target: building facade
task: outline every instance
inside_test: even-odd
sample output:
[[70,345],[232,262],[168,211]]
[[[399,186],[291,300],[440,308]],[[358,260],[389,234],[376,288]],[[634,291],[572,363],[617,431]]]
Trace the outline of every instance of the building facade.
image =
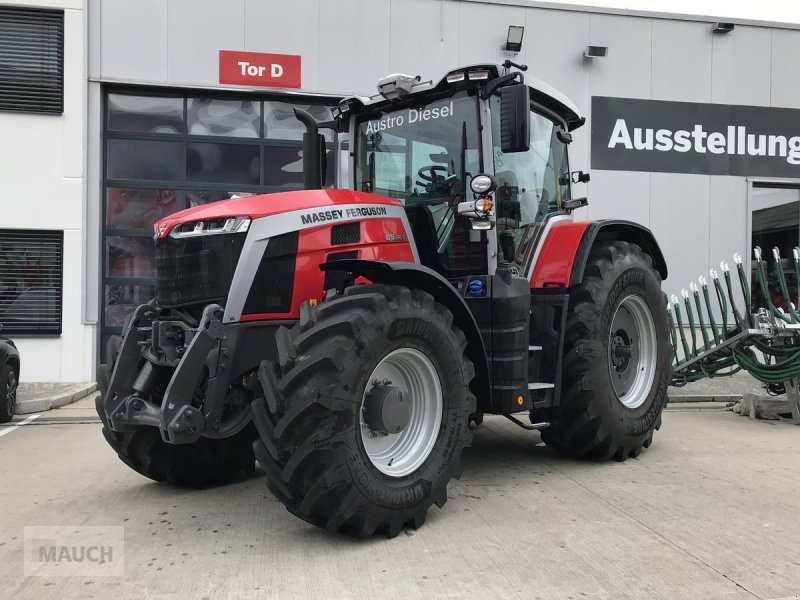
[[[152,297],[154,281],[153,220],[181,208],[236,195],[300,188],[300,125],[292,118],[292,106],[308,107],[322,120],[341,95],[373,94],[378,78],[397,71],[436,80],[458,65],[501,62],[507,58],[530,66],[526,74],[549,83],[570,97],[589,120],[570,144],[572,170],[591,171],[592,180],[575,191],[590,198],[580,217],[628,219],[652,228],[671,268],[665,291],[674,294],[716,262],[754,244],[800,244],[800,167],[793,157],[800,152],[800,123],[794,127],[800,105],[796,58],[800,53],[800,31],[790,25],[738,22],[731,32],[713,28],[720,19],[673,16],[541,4],[519,0],[299,0],[292,1],[236,0],[65,0],[57,5],[64,13],[64,111],[59,117],[0,112],[0,125],[14,135],[0,140],[0,149],[10,177],[8,199],[31,198],[7,211],[0,228],[64,231],[62,332],[52,337],[15,336],[25,355],[37,357],[23,375],[27,380],[68,381],[91,379],[108,336],[119,333],[132,307]],[[509,26],[524,26],[522,49],[517,53],[504,51]],[[328,134],[328,173],[339,170],[339,139]]]

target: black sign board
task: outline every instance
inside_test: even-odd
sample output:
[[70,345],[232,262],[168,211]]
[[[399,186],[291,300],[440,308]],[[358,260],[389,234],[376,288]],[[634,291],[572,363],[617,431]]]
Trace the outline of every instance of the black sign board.
[[607,97],[593,97],[591,117],[591,168],[596,169],[749,176],[800,177],[800,110],[783,108],[645,100]]

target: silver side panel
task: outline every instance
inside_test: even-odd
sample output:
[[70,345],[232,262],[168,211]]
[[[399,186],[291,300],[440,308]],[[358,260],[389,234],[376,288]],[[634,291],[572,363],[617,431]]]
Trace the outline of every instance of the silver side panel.
[[536,265],[538,261],[544,244],[554,225],[560,222],[569,222],[574,220],[572,215],[565,214],[563,215],[556,215],[550,218],[546,223],[543,231],[538,241],[530,266],[524,276],[530,281]]
[[[298,210],[253,220],[248,233],[233,279],[223,319],[224,323],[237,322],[241,317],[247,296],[270,238],[290,232],[343,223],[378,218],[382,219],[391,218],[400,219],[406,232],[413,254],[414,262],[419,263],[415,241],[404,209],[400,206],[377,204],[348,204],[316,207]],[[332,210],[341,211],[341,217],[327,222],[304,222],[303,218],[313,214]],[[379,214],[357,214],[358,209],[378,209]]]

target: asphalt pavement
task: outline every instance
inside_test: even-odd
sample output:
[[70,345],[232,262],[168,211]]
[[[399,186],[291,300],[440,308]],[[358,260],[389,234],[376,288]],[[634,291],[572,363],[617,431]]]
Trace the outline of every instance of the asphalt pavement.
[[[650,450],[624,463],[597,463],[569,460],[540,445],[539,434],[523,431],[501,417],[486,418],[465,458],[464,477],[449,487],[449,501],[442,510],[432,508],[425,526],[392,539],[357,540],[316,529],[291,516],[267,491],[260,473],[227,486],[203,491],[177,490],[145,479],[121,463],[102,438],[89,398],[43,414],[19,427],[22,417],[0,430],[0,598],[66,600],[88,598],[138,599],[307,598],[396,598],[655,599],[785,599],[800,594],[800,429],[786,422],[763,422],[736,415],[717,404],[671,406]],[[37,525],[124,526],[124,576],[24,576],[23,527]]]

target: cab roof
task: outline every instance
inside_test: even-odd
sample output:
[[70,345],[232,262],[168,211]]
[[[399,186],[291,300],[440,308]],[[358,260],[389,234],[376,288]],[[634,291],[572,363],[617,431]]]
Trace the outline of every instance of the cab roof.
[[[451,70],[436,83],[432,80],[420,81],[419,75],[416,78],[401,74],[390,75],[379,80],[384,82],[393,78],[405,78],[407,82],[413,81],[411,88],[402,98],[402,102],[413,101],[415,97],[432,92],[439,92],[464,84],[460,82],[453,82],[448,79],[460,73],[466,74],[464,80],[472,83],[491,82],[501,77],[501,68],[494,64],[474,64]],[[517,73],[530,90],[531,99],[554,113],[564,120],[571,131],[583,125],[585,121],[576,105],[565,95],[552,86],[535,78]],[[380,93],[372,96],[353,96],[345,98],[339,103],[339,109],[344,111],[355,110],[359,112],[368,108],[381,108],[392,105],[395,101],[389,100]],[[488,72],[488,77],[481,80],[468,80],[469,72],[484,71]]]

